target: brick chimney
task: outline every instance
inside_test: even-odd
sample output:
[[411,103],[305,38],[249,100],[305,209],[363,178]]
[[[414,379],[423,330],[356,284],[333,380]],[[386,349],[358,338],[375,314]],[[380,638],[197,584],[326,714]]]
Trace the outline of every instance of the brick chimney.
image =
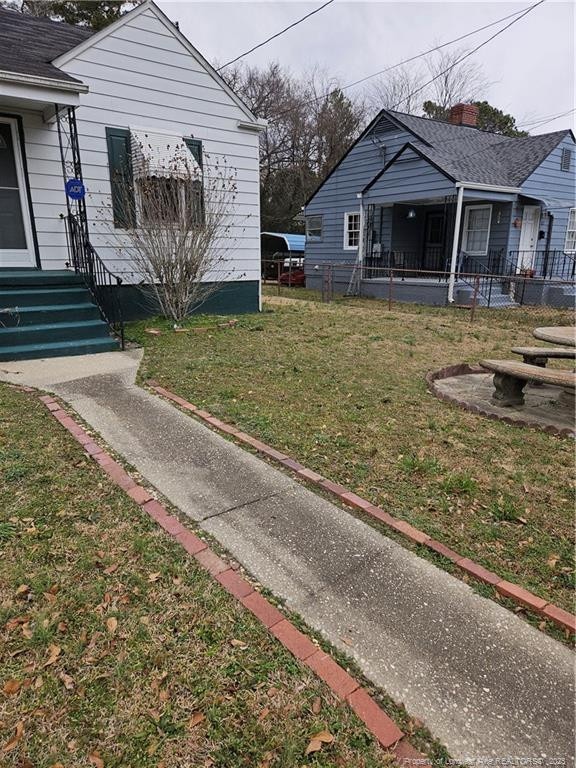
[[462,125],[476,127],[479,113],[479,108],[475,105],[471,104],[459,103],[451,107],[449,117],[449,122],[456,125]]

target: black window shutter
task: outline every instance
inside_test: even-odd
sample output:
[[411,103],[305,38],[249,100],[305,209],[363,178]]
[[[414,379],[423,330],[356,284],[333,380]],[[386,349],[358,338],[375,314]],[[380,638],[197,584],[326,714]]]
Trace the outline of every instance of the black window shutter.
[[109,170],[111,186],[114,227],[119,228],[131,228],[135,226],[135,207],[130,135],[130,131],[126,129],[106,127]]
[[197,139],[189,138],[184,138],[184,141],[200,167],[201,169],[203,166],[202,141]]
[[[199,225],[203,224],[205,220],[205,207],[203,181],[194,181],[192,190],[190,192],[190,202],[194,207],[196,211],[197,219]],[[197,139],[188,138],[184,138],[184,142],[202,170],[203,167],[203,160],[202,141]]]

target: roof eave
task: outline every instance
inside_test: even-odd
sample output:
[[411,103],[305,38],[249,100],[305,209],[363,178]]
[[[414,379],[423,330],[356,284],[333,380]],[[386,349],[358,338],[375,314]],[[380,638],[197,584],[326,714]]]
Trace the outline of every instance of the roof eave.
[[34,86],[63,91],[68,91],[76,93],[88,93],[89,87],[80,81],[76,80],[50,78],[22,73],[18,73],[2,70],[0,70],[0,81],[24,85]]

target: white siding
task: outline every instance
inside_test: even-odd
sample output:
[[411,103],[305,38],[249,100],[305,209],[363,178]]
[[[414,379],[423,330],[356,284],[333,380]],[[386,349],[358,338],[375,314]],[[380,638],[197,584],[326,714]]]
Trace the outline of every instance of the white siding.
[[[127,128],[134,126],[198,138],[203,142],[205,172],[209,173],[211,165],[224,159],[237,175],[238,194],[235,201],[234,222],[228,244],[234,265],[233,279],[258,280],[260,272],[258,134],[238,129],[237,121],[247,121],[247,115],[156,15],[153,9],[148,8],[62,66],[63,70],[87,84],[90,92],[82,96],[77,118],[84,179],[87,190],[87,205],[93,244],[110,268],[130,281],[131,265],[127,254],[118,252],[109,217],[110,188],[105,130],[107,126]],[[43,269],[62,268],[67,258],[64,223],[60,217],[66,210],[56,127],[44,124],[39,114],[23,114],[30,185]]]

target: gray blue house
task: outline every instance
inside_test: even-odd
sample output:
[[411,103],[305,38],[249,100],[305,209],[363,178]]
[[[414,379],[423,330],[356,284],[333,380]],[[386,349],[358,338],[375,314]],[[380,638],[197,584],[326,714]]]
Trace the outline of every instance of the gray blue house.
[[477,107],[461,104],[453,106],[448,123],[387,110],[379,113],[306,203],[306,271],[308,287],[319,287],[329,266],[335,278],[334,289],[378,297],[387,295],[390,270],[401,285],[395,286],[395,299],[436,304],[469,302],[473,287],[472,274],[480,274],[480,300],[486,302],[489,289],[493,305],[515,303],[511,285],[518,285],[523,275],[523,299],[528,303],[571,304],[576,260],[576,176],[575,137],[569,130],[515,139],[477,129]]

